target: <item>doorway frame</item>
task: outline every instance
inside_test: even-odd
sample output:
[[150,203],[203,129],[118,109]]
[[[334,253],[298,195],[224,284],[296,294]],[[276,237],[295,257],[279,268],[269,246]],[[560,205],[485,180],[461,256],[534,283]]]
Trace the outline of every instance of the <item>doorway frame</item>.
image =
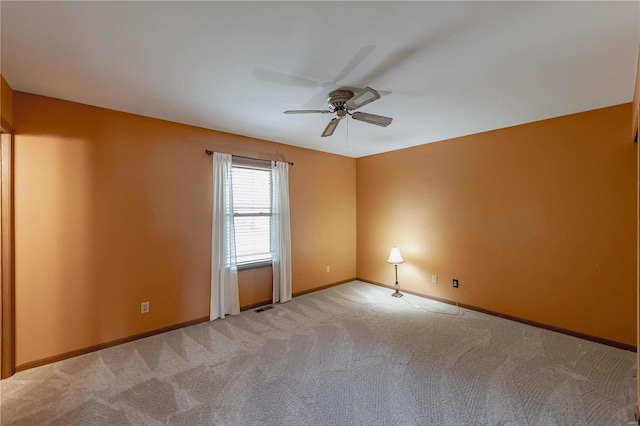
[[0,118],[0,128],[1,132],[0,145],[0,183],[1,187],[0,212],[0,249],[1,253],[0,260],[1,264],[0,313],[0,379],[8,378],[15,373],[15,290],[14,201],[14,133],[13,128],[4,118]]

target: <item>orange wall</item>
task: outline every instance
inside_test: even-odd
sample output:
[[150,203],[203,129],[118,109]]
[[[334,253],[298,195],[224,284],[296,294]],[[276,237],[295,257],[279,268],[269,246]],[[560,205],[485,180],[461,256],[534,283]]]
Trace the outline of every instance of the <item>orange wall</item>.
[[[631,345],[636,344],[636,233],[635,222],[636,148],[628,136],[631,103],[582,113],[357,159],[357,277],[390,285],[394,282],[393,267],[386,262],[391,246],[398,245],[407,263],[399,265],[399,282],[405,289]],[[453,278],[460,279],[460,289],[452,288]],[[431,274],[439,275],[439,283],[431,284]]]
[[13,91],[4,78],[0,74],[0,114],[1,118],[5,121],[11,126],[13,126]]
[[240,289],[239,293],[240,307],[250,308],[259,305],[270,303],[273,296],[273,287],[272,283],[273,277],[271,267],[258,268],[243,270],[239,271],[238,281]]
[[[348,158],[19,92],[15,92],[16,334],[17,365],[198,318],[208,316],[211,215],[211,158],[202,152],[207,149],[257,157],[285,159],[297,163],[290,169],[292,217],[293,292],[301,292],[355,277],[357,244],[357,277],[392,285],[394,268],[385,263],[390,247],[398,244],[407,262],[398,268],[402,288],[629,344],[636,342],[635,217],[636,147],[628,141],[628,104],[358,159]],[[241,303],[242,307],[270,299],[271,268],[240,272]],[[151,313],[139,315],[140,301],[151,301]],[[451,289],[451,278],[461,279],[460,289]],[[431,284],[431,273],[439,275],[439,284]]]
[[[14,92],[15,162],[16,361],[18,365],[209,315],[212,161],[204,149],[271,159],[275,157],[296,163],[290,170],[293,293],[299,292],[355,277],[355,159],[103,109],[20,92]],[[244,306],[271,298],[271,269],[240,272],[240,296]],[[140,302],[150,301],[150,314],[140,315]],[[326,264],[331,265],[331,273],[324,272]]]
[[[636,282],[637,307],[640,307],[640,152],[638,149],[638,143],[635,143],[636,148],[637,166],[638,173],[637,177],[636,212],[638,215],[636,225],[637,245],[636,249],[637,261],[636,269],[637,273]],[[640,51],[638,57],[638,63],[636,73],[634,96],[632,106],[632,138],[636,139],[640,125]],[[637,329],[636,346],[640,349],[640,309],[637,309],[636,315]],[[637,361],[638,361],[637,378],[637,389],[640,389],[640,352],[639,350]],[[640,392],[638,392],[637,406],[640,407]],[[637,408],[635,413],[640,413]]]

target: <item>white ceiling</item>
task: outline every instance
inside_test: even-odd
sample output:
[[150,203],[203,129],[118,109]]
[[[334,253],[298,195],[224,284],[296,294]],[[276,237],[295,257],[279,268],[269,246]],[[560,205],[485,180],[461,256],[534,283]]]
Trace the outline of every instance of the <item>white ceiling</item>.
[[[158,2],[1,2],[1,73],[13,89],[349,156],[359,157],[450,138],[632,101],[640,35],[640,3],[632,2]],[[284,109],[324,109],[326,96],[332,89],[344,86],[358,88],[371,86],[385,95],[361,110],[395,118],[387,129],[349,119],[342,122],[331,138],[319,137],[331,117],[327,114],[284,115]]]

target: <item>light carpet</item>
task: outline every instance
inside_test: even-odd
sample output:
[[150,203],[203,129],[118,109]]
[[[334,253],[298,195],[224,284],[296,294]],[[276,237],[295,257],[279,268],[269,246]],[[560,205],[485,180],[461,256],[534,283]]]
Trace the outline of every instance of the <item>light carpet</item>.
[[632,424],[636,398],[636,355],[630,352],[409,295],[399,299],[391,297],[388,289],[356,281],[302,296],[261,313],[246,311],[240,315],[184,328],[26,371],[1,382],[1,424],[170,425],[479,425],[617,425]]

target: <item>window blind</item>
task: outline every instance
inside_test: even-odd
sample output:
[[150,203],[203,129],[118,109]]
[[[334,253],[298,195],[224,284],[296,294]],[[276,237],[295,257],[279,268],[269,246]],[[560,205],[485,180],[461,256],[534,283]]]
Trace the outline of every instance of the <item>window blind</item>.
[[271,215],[271,169],[239,165],[233,165],[232,170],[233,198],[237,264],[239,266],[262,262],[271,261],[270,219]]

